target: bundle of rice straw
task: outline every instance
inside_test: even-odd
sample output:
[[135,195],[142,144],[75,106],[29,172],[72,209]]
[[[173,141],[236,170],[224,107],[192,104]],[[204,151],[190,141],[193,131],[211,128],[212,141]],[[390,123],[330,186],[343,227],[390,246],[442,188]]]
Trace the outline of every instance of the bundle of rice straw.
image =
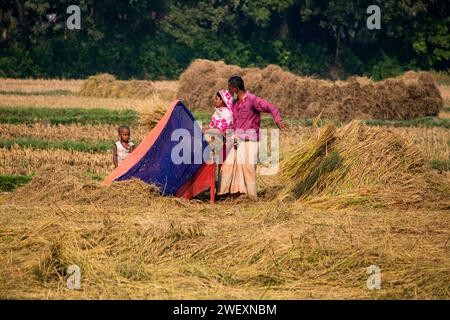
[[263,69],[255,68],[242,68],[224,63],[205,60],[195,60],[185,71],[180,78],[177,97],[182,100],[191,108],[198,110],[210,111],[215,93],[220,90],[227,87],[227,82],[230,76],[238,75],[244,78],[247,89],[277,105],[281,110],[283,116],[306,118],[313,118],[322,113],[322,118],[343,120],[366,119],[405,120],[420,117],[437,115],[443,107],[443,101],[438,88],[431,74],[426,72],[408,72],[399,77],[387,79],[379,82],[374,82],[369,79],[360,77],[353,77],[345,81],[339,81],[335,82],[298,76],[286,71],[275,65],[270,65]]
[[113,75],[107,74],[98,74],[90,77],[84,82],[79,93],[82,96],[87,96],[109,98],[130,98],[143,99],[148,97],[155,92],[154,86],[150,82],[133,80],[127,81],[118,81]]
[[140,112],[140,114],[139,123],[144,126],[150,130],[154,128],[156,125],[162,118],[165,114],[167,110],[163,108],[160,108],[156,107],[148,111],[144,112]]
[[167,100],[163,99],[158,95],[152,95],[148,102],[149,105],[139,109],[139,124],[143,126],[149,130],[153,129],[159,121],[160,121],[167,111]]
[[281,194],[282,198],[289,197],[327,206],[344,206],[352,204],[360,204],[376,206],[401,205],[431,205],[447,198],[446,191],[450,185],[450,178],[443,176],[437,176],[426,169],[425,161],[420,151],[413,145],[387,129],[383,128],[364,126],[360,121],[354,121],[338,130],[332,125],[326,125],[320,129],[318,137],[313,137],[289,150],[286,156],[281,163],[282,183],[287,185]]
[[131,206],[149,204],[159,194],[159,190],[156,186],[150,185],[138,179],[133,179],[125,181],[115,182],[105,188],[99,181],[94,181],[81,172],[70,170],[68,171],[63,168],[56,168],[53,166],[46,166],[39,170],[30,183],[19,188],[9,196],[9,200],[13,203],[34,202],[32,203],[51,204],[57,203],[72,204],[85,204]]

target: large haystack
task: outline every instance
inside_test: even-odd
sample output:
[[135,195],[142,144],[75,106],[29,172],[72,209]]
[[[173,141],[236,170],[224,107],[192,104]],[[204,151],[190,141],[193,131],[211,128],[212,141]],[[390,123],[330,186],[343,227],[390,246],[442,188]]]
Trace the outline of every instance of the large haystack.
[[353,121],[349,124],[338,129],[331,125],[327,125],[320,129],[319,134],[302,143],[293,147],[286,155],[281,164],[282,182],[286,186],[281,195],[296,198],[300,198],[312,203],[342,206],[357,204],[380,206],[403,205],[449,207],[448,196],[450,192],[450,176],[437,174],[429,171],[421,152],[411,143],[386,128],[371,127],[365,126],[358,121]]
[[306,118],[313,118],[322,113],[322,118],[346,120],[353,119],[375,119],[398,120],[437,115],[443,106],[443,101],[431,74],[424,72],[407,72],[403,76],[378,82],[374,82],[366,78],[353,77],[346,81],[333,82],[305,77],[300,77],[285,71],[275,65],[270,65],[263,69],[253,68],[245,69],[224,63],[205,60],[195,60],[185,72],[181,75],[177,97],[185,102],[192,109],[209,111],[213,109],[214,94],[220,89],[226,88],[228,78],[233,75],[241,75],[246,83],[247,89],[279,106],[284,116]]
[[108,98],[132,98],[143,99],[148,97],[155,92],[154,86],[150,82],[133,80],[129,81],[118,81],[113,75],[107,74],[99,74],[89,77],[83,84],[79,94],[82,96],[88,96]]

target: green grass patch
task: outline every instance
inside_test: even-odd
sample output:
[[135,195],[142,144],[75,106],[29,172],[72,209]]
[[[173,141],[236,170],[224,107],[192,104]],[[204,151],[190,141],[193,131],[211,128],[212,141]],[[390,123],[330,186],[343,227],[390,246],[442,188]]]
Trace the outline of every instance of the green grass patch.
[[212,116],[212,115],[214,111],[212,110],[211,112],[195,111],[192,112],[196,121],[200,121],[203,122],[204,127],[205,126],[209,124],[211,120]]
[[44,96],[73,96],[78,94],[68,90],[56,90],[42,91],[38,91],[28,92],[18,91],[0,90],[0,95],[8,95],[29,96],[39,95]]
[[450,112],[450,106],[445,106],[443,109],[444,112]]
[[0,176],[0,191],[3,192],[10,192],[14,190],[18,187],[22,185],[26,184],[31,181],[32,177],[33,176],[19,176],[13,175],[15,176]]
[[104,141],[93,143],[88,142],[72,141],[69,140],[65,141],[55,141],[30,138],[25,137],[12,140],[6,139],[0,139],[0,148],[4,148],[11,149],[15,144],[22,148],[43,149],[61,149],[71,151],[76,151],[94,153],[101,153],[107,151],[112,150],[113,143],[108,141]]
[[88,177],[92,179],[92,180],[99,181],[103,181],[107,176],[107,174],[100,174],[89,172],[87,172],[86,175]]
[[[32,180],[34,173],[31,175],[0,175],[0,192],[11,192],[19,187],[28,183]],[[103,181],[107,174],[101,174],[86,172],[86,176],[96,181]]]
[[450,171],[450,159],[444,160],[434,159],[430,161],[429,162],[430,167],[436,170],[441,171]]
[[42,120],[49,120],[52,125],[61,124],[75,124],[88,125],[109,124],[120,125],[124,124],[128,125],[132,125],[136,123],[139,116],[137,111],[128,109],[122,110],[109,110],[105,108],[95,108],[91,109],[75,108],[53,108],[21,107],[17,108],[7,107],[0,107],[0,123],[19,124],[32,124],[37,121]]
[[[0,123],[21,124],[32,124],[37,121],[44,120],[49,120],[52,125],[61,124],[71,124],[76,123],[84,125],[109,124],[119,125],[123,124],[132,125],[137,123],[139,115],[137,111],[128,109],[124,110],[109,110],[105,108],[86,109],[80,108],[50,108],[22,107],[18,108],[6,107],[0,107]],[[363,120],[364,124],[371,126],[410,127],[427,127],[425,128],[437,127],[450,128],[450,119],[435,117],[423,117],[410,120],[385,120],[375,119]],[[289,118],[285,121],[292,126],[300,126],[309,127],[313,125],[314,119],[301,119]],[[193,112],[195,119],[202,122],[204,127],[210,123],[212,113],[208,112]],[[270,115],[263,115],[261,119],[261,127],[274,128],[276,125]],[[317,122],[318,127],[330,122],[334,124],[338,127],[348,123],[348,121],[330,120],[322,119]]]

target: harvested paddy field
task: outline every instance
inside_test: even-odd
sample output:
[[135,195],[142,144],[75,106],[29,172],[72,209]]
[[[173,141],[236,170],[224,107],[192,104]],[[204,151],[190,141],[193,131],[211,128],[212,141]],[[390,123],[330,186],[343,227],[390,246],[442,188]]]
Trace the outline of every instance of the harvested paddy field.
[[[381,119],[325,121],[289,116],[285,117],[292,130],[281,134],[281,154],[280,173],[274,176],[258,176],[258,201],[245,198],[221,200],[212,206],[205,195],[191,201],[161,196],[155,188],[138,180],[114,183],[107,188],[100,183],[112,170],[112,147],[117,138],[117,125],[126,124],[131,127],[131,140],[138,144],[177,95],[178,82],[152,82],[152,94],[145,98],[120,98],[84,97],[78,95],[84,82],[79,80],[25,80],[1,79],[0,87],[0,297],[26,299],[372,299],[448,299],[450,295],[450,179],[449,168],[450,130],[447,126],[449,107],[447,86],[438,86],[445,105],[438,115],[393,122]],[[81,290],[68,290],[66,268],[75,264],[81,267]],[[381,290],[369,290],[367,268],[373,265],[381,269]],[[207,121],[214,109],[209,112],[202,109],[194,112],[196,119]],[[272,120],[263,118],[263,127],[274,128]]]

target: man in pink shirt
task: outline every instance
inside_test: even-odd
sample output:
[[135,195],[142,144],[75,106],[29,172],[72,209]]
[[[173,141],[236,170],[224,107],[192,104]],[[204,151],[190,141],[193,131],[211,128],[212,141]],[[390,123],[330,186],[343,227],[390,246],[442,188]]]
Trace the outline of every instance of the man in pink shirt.
[[[240,138],[244,140],[259,141],[259,132],[261,119],[260,114],[262,112],[271,113],[272,116],[279,129],[284,130],[288,129],[288,125],[283,122],[278,108],[269,102],[245,90],[244,82],[241,77],[235,76],[229,79],[228,85],[229,91],[234,95],[233,116],[233,122],[232,129],[234,129]],[[239,131],[248,131],[248,134],[239,133]]]
[[271,114],[278,127],[282,130],[286,130],[290,127],[283,122],[278,108],[269,102],[245,90],[244,82],[241,77],[236,76],[229,78],[228,85],[229,90],[233,95],[234,99],[233,112],[233,121],[231,127],[233,131],[232,136],[235,146],[229,153],[220,171],[219,195],[228,194],[248,194],[253,197],[257,198],[256,187],[256,168],[258,157],[258,150],[259,132],[261,119],[260,112],[266,112]]

